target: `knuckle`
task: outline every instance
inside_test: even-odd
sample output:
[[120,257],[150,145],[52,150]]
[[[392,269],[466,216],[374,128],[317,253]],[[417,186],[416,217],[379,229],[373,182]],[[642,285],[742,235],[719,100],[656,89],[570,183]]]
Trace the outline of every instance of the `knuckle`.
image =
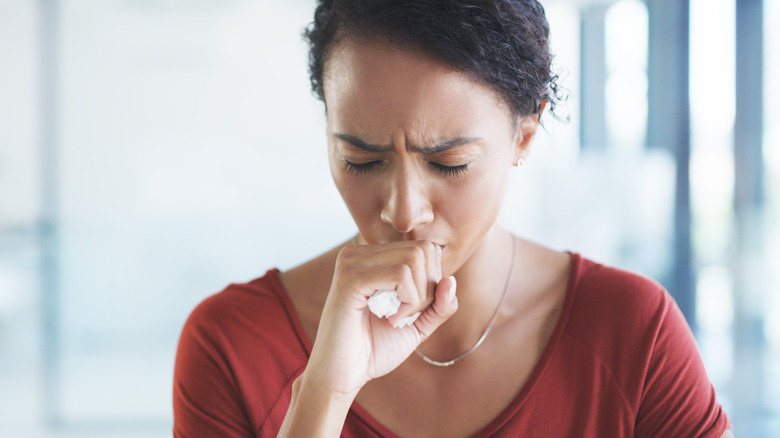
[[344,270],[345,269],[349,268],[350,264],[348,259],[340,254],[338,255],[335,265],[335,270],[336,272],[340,272]]
[[417,285],[417,284],[410,280],[409,285],[412,291],[417,291],[417,293],[412,293],[407,296],[406,302],[413,307],[417,307],[422,303],[421,299]]
[[340,259],[342,258],[349,257],[355,254],[359,251],[359,247],[357,246],[345,246],[339,250],[337,257]]
[[337,270],[340,266],[341,266],[345,265],[348,260],[348,256],[343,248],[342,251],[341,249],[337,255],[337,256],[335,264]]
[[425,251],[422,247],[418,246],[414,246],[409,248],[409,260],[414,264],[424,264],[426,257]]
[[339,266],[353,265],[358,264],[359,261],[365,258],[365,254],[357,247],[346,247],[341,249],[340,249],[337,256],[336,265]]
[[400,282],[412,278],[412,271],[411,267],[407,264],[402,263],[394,265],[394,270],[397,276],[397,280]]
[[352,246],[345,246],[339,250],[338,255],[337,257],[340,258],[345,256],[351,252],[352,250]]

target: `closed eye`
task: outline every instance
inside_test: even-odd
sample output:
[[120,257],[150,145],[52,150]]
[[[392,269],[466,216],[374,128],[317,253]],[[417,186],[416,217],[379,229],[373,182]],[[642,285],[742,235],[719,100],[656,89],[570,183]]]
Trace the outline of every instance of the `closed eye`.
[[456,176],[462,174],[466,172],[470,163],[468,163],[456,166],[447,166],[432,162],[429,162],[437,171],[447,176]]
[[[355,175],[361,175],[373,170],[375,166],[381,164],[381,161],[374,161],[363,163],[356,163],[344,159],[344,170],[348,173]],[[433,162],[428,162],[436,171],[446,176],[457,176],[465,173],[468,169],[470,163],[454,166],[448,166]]]
[[379,161],[375,161],[364,163],[354,163],[344,159],[344,168],[347,173],[358,175],[363,174],[371,170],[375,166],[381,162]]

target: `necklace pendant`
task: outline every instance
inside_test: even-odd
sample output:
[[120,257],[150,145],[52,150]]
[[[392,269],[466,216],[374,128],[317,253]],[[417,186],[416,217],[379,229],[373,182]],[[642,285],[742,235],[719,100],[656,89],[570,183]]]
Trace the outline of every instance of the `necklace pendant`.
[[427,363],[434,366],[441,367],[448,367],[454,364],[455,363],[457,359],[452,360],[445,362],[440,362],[429,358],[417,350],[414,351]]

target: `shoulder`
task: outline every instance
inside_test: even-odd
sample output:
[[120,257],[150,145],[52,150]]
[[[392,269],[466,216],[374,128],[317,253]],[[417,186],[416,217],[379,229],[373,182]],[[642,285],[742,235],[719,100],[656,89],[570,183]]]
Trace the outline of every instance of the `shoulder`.
[[608,266],[574,255],[570,286],[572,296],[572,306],[569,324],[580,333],[586,334],[597,328],[602,335],[605,329],[618,330],[628,335],[640,335],[653,326],[658,326],[671,308],[675,306],[674,300],[660,283],[643,275],[618,268]]
[[[645,276],[618,268],[606,266],[581,257],[575,254],[572,258],[572,271],[570,279],[568,303],[568,317],[564,334],[568,348],[567,352],[570,356],[589,361],[595,369],[602,369],[617,386],[627,403],[636,409],[652,356],[656,351],[659,335],[667,324],[670,313],[676,307],[672,298],[659,283]],[[681,316],[682,324],[673,317],[673,329],[683,335],[693,337]]]
[[287,400],[292,379],[306,363],[307,353],[306,347],[296,328],[291,306],[285,296],[276,269],[271,269],[264,276],[250,282],[232,284],[198,304],[185,323],[179,340],[174,371],[174,422],[176,431],[192,431],[191,436],[233,436],[234,431],[241,431],[243,436],[259,429],[284,403],[279,401]]
[[197,354],[209,357],[215,362],[230,368],[241,367],[247,364],[261,365],[275,357],[288,357],[294,362],[298,362],[298,357],[305,357],[305,347],[296,330],[294,312],[282,288],[277,269],[271,269],[262,277],[246,283],[237,283],[231,284],[221,291],[206,298],[194,308],[183,326],[179,342],[179,354]]
[[248,363],[257,366],[272,360],[279,366],[284,362],[291,362],[290,366],[297,366],[301,360],[305,360],[307,349],[306,340],[302,338],[294,308],[281,283],[279,271],[275,268],[267,271],[264,276],[245,283],[232,283],[221,291],[206,298],[194,308],[184,325],[180,339],[180,347],[195,344],[198,349],[211,356],[218,356],[221,360],[228,360],[243,367]]
[[676,303],[661,284],[645,276],[593,262],[575,255],[571,281],[571,308],[566,330],[569,347],[577,351],[576,357],[582,361],[587,356],[596,368],[604,370],[607,379],[617,386],[634,419],[637,435],[686,436],[707,436],[711,433],[722,433],[728,425],[728,419],[718,403],[702,362],[693,333]]
[[569,293],[570,307],[566,330],[566,335],[584,345],[609,368],[614,370],[641,369],[647,364],[662,330],[672,330],[681,335],[692,338],[689,328],[672,298],[663,286],[651,278],[625,270],[600,264],[573,254]]
[[575,254],[575,278],[578,290],[594,295],[598,298],[626,298],[643,302],[649,299],[656,300],[666,293],[664,288],[659,282],[644,275],[619,268],[602,264]]
[[193,309],[184,326],[184,332],[193,331],[213,337],[221,335],[241,335],[241,331],[255,331],[264,327],[273,328],[267,323],[275,319],[287,319],[284,298],[284,290],[280,290],[279,275],[277,269],[270,269],[264,276],[246,283],[234,283],[229,285],[221,291],[206,298]]

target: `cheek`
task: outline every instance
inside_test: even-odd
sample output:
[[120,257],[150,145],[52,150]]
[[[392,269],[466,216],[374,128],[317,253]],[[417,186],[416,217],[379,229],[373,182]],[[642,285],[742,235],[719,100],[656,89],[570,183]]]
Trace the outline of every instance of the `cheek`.
[[360,228],[363,223],[370,220],[372,216],[378,217],[379,212],[375,211],[376,201],[375,197],[378,189],[371,184],[370,179],[363,179],[364,181],[358,183],[356,177],[349,175],[345,175],[341,169],[337,165],[332,170],[332,176],[337,189],[355,222]]
[[492,168],[483,170],[479,174],[446,188],[443,192],[445,195],[440,206],[443,212],[454,219],[459,217],[461,221],[467,221],[471,223],[480,222],[488,222],[492,224],[501,208],[507,189],[509,173],[504,169]]
[[443,260],[447,263],[447,273],[450,274],[458,270],[473,253],[495,222],[503,204],[508,182],[508,172],[503,172],[494,168],[493,172],[475,179],[469,183],[462,184],[449,190],[439,204],[440,217],[444,218],[450,231],[450,240],[451,248]]

